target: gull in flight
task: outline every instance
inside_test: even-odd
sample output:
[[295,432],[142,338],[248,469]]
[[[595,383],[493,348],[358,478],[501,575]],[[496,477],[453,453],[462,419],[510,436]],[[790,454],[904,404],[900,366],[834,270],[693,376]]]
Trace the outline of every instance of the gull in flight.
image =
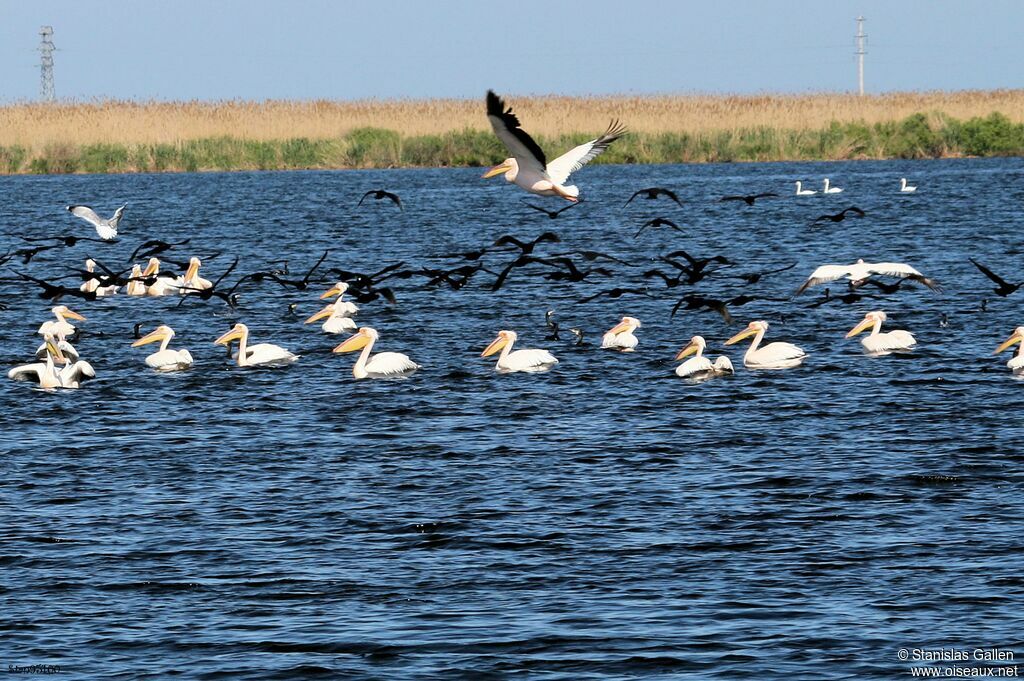
[[65,208],[74,215],[85,220],[94,226],[100,238],[104,240],[111,240],[116,238],[118,225],[122,217],[127,204],[124,204],[116,210],[112,217],[108,219],[102,219],[92,208],[82,205],[70,205]]

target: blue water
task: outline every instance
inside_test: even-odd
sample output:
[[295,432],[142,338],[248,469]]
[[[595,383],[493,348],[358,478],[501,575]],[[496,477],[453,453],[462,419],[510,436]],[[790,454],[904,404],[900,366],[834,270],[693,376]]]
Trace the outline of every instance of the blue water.
[[[61,301],[88,318],[78,348],[99,376],[79,390],[48,393],[5,379],[0,386],[0,665],[59,664],[63,678],[397,679],[906,678],[898,648],[999,647],[1023,654],[1024,432],[1018,422],[1024,387],[991,351],[1023,321],[1020,292],[1004,300],[966,259],[972,255],[1013,281],[1022,279],[1022,159],[587,168],[577,178],[587,201],[553,221],[523,206],[521,191],[471,169],[0,178],[0,253],[24,246],[18,236],[92,232],[62,206],[86,202],[106,214],[128,200],[119,243],[58,248],[0,268],[0,366],[28,362],[51,306],[12,271],[53,278],[91,255],[119,267],[144,239],[192,240],[172,257],[206,256],[202,273],[215,278],[238,255],[237,275],[282,264],[299,277],[327,247],[332,253],[305,293],[266,283],[244,285],[237,312],[218,301],[120,297]],[[392,281],[399,301],[364,304],[356,320],[380,331],[379,349],[408,353],[423,369],[405,381],[354,381],[351,356],[329,352],[342,339],[300,322],[321,307],[331,266],[370,273],[393,262],[437,266],[435,255],[485,245],[504,233],[531,237],[551,228],[563,239],[536,249],[545,254],[585,248],[607,251],[632,264],[576,284],[544,280],[542,264],[516,270],[496,294],[485,272],[461,290],[425,289],[420,278]],[[808,308],[824,287],[789,297],[816,265],[858,259],[906,261],[944,285],[939,293],[913,286],[879,300]],[[795,341],[811,355],[798,369],[758,373],[742,368],[742,346],[721,345],[751,319],[769,320],[768,340]],[[255,342],[275,342],[303,355],[285,369],[238,369],[212,341],[238,320],[247,323]],[[519,347],[547,347],[562,361],[546,375],[499,375],[479,353],[503,327],[519,332]],[[869,358],[845,333],[874,308],[917,336],[920,346],[908,357]],[[640,275],[676,247],[698,255],[723,254],[740,263],[695,285],[672,289]],[[185,373],[161,376],[143,365],[152,347],[130,349],[136,323],[171,325],[197,362]],[[735,376],[694,385],[675,378],[673,356],[696,333],[737,365]],[[733,308],[734,325],[709,311],[669,315],[676,300],[687,292],[781,298]],[[596,350],[601,334],[627,313],[643,320],[635,355]],[[684,203],[624,201],[635,189],[656,185],[674,188]],[[839,196],[792,197],[794,179],[818,187],[826,174],[846,191]],[[406,211],[374,201],[354,209],[360,194],[379,185],[400,193]],[[752,207],[716,201],[722,194],[774,190],[783,195]],[[809,220],[854,204],[866,217],[810,229]],[[797,267],[750,285],[724,275],[791,264]],[[604,288],[646,286],[651,294],[576,302]],[[632,236],[645,219],[673,218],[686,232],[652,229]],[[546,341],[545,310],[555,310],[563,340]],[[902,175],[921,188],[911,197],[896,192]],[[513,256],[490,253],[484,261],[496,271]],[[572,346],[571,326],[584,328],[587,346]]]

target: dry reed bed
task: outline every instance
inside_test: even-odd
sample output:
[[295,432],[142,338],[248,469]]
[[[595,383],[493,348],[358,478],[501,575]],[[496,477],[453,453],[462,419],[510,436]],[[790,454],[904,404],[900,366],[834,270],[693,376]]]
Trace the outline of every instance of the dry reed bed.
[[[18,104],[0,107],[0,146],[22,146],[34,154],[51,145],[126,144],[178,144],[184,141],[228,136],[237,139],[263,141],[303,138],[315,140],[337,138],[359,128],[371,127],[392,130],[405,137],[437,135],[452,131],[488,129],[481,96],[480,100],[298,101],[149,102],[103,101],[90,103]],[[636,133],[678,133],[697,134],[764,127],[785,130],[820,130],[832,122],[873,124],[901,120],[917,112],[936,113],[963,120],[1002,111],[1014,124],[1024,122],[1024,90],[899,93],[861,97],[845,94],[735,96],[559,97],[507,97],[530,132],[546,137],[604,130],[610,118],[620,118]]]

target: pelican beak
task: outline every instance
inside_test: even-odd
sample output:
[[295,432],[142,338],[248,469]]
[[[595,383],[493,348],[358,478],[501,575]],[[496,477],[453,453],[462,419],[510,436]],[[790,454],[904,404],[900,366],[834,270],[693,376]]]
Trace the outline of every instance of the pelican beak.
[[869,319],[865,318],[864,320],[848,332],[845,337],[850,338],[855,336],[869,328],[874,324],[874,320]]
[[740,332],[732,337],[723,344],[725,345],[732,345],[744,339],[757,333],[757,329],[749,327],[748,328]]
[[159,263],[155,258],[149,262],[146,267],[143,271],[141,276],[146,277],[150,276],[158,272],[159,267]]
[[185,273],[184,281],[189,281],[193,280],[196,276],[199,270],[200,264],[198,260],[193,260],[190,264]]
[[339,295],[341,292],[337,286],[334,286],[320,296],[320,299],[325,299],[333,297]]
[[511,166],[504,162],[503,163],[490,169],[482,175],[482,179],[486,179],[502,174],[511,170]]
[[334,305],[328,305],[313,315],[308,318],[304,323],[309,324],[323,318],[328,317],[334,312]]
[[54,358],[56,360],[60,362],[66,362],[66,359],[58,345],[51,339],[46,341],[46,346],[48,351]]
[[1009,348],[1015,344],[1024,340],[1024,336],[1014,333],[995,350],[993,354],[998,354],[1004,351]]
[[680,360],[686,357],[691,354],[695,353],[697,349],[697,345],[692,342],[686,346],[675,356],[675,360]]
[[226,345],[230,342],[241,338],[242,334],[241,329],[234,328],[214,341],[214,344],[221,345]]
[[624,320],[612,328],[607,332],[614,335],[627,331],[630,327],[630,323]]
[[487,357],[492,355],[504,348],[508,341],[504,336],[499,336],[482,352],[481,357]]
[[81,321],[85,321],[86,319],[85,317],[68,309],[67,308],[63,314],[64,317],[72,319]]
[[158,330],[154,330],[145,336],[137,340],[131,344],[131,347],[137,347],[154,342],[163,340],[165,336],[165,332]]
[[344,353],[362,349],[369,341],[369,337],[360,332],[358,332],[333,349],[333,353]]

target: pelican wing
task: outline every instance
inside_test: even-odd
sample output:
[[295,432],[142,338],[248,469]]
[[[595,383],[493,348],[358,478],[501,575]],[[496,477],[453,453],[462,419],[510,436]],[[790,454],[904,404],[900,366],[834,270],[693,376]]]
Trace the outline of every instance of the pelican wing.
[[81,205],[72,205],[67,208],[72,214],[89,222],[95,226],[99,226],[103,221],[90,207]]
[[547,165],[547,171],[551,181],[557,184],[564,184],[570,175],[605,151],[610,144],[625,134],[626,128],[617,121],[612,121],[604,134],[595,139],[580,145],[560,156]]
[[883,263],[874,263],[868,265],[869,271],[874,273],[896,277],[904,277],[919,282],[924,285],[933,290],[938,290],[938,284],[933,280],[925,276],[910,265],[903,263],[897,263],[885,262]]
[[680,377],[687,377],[696,374],[704,373],[712,370],[714,365],[707,357],[702,356],[700,357],[694,357],[689,359],[678,366],[675,371],[676,375]]
[[541,349],[524,349],[510,352],[503,364],[499,362],[499,366],[504,369],[517,370],[521,370],[542,367],[558,363],[558,360],[549,351]]
[[772,342],[756,350],[753,354],[756,358],[756,363],[765,363],[797,359],[806,356],[806,352],[799,347],[791,343],[785,342]]
[[838,265],[822,265],[812,272],[808,278],[798,289],[796,293],[798,295],[811,286],[836,280],[850,274],[850,267]]
[[509,106],[508,109],[502,99],[492,91],[488,90],[486,101],[488,118],[496,135],[508,149],[521,167],[528,168],[542,175],[546,174],[546,157],[543,151],[539,146],[520,126],[520,122]]
[[62,387],[77,388],[81,382],[95,377],[95,371],[88,362],[81,360],[67,366],[59,372],[60,382]]
[[904,330],[896,330],[866,337],[862,344],[871,351],[891,351],[895,350],[908,349],[916,345],[916,339],[908,332]]
[[31,381],[37,384],[41,382],[41,378],[46,369],[46,365],[43,361],[34,363],[17,366],[11,369],[7,374],[9,379],[20,381]]
[[366,364],[366,371],[372,374],[384,376],[404,374],[419,368],[419,365],[415,364],[406,354],[391,352],[382,352],[372,356]]

